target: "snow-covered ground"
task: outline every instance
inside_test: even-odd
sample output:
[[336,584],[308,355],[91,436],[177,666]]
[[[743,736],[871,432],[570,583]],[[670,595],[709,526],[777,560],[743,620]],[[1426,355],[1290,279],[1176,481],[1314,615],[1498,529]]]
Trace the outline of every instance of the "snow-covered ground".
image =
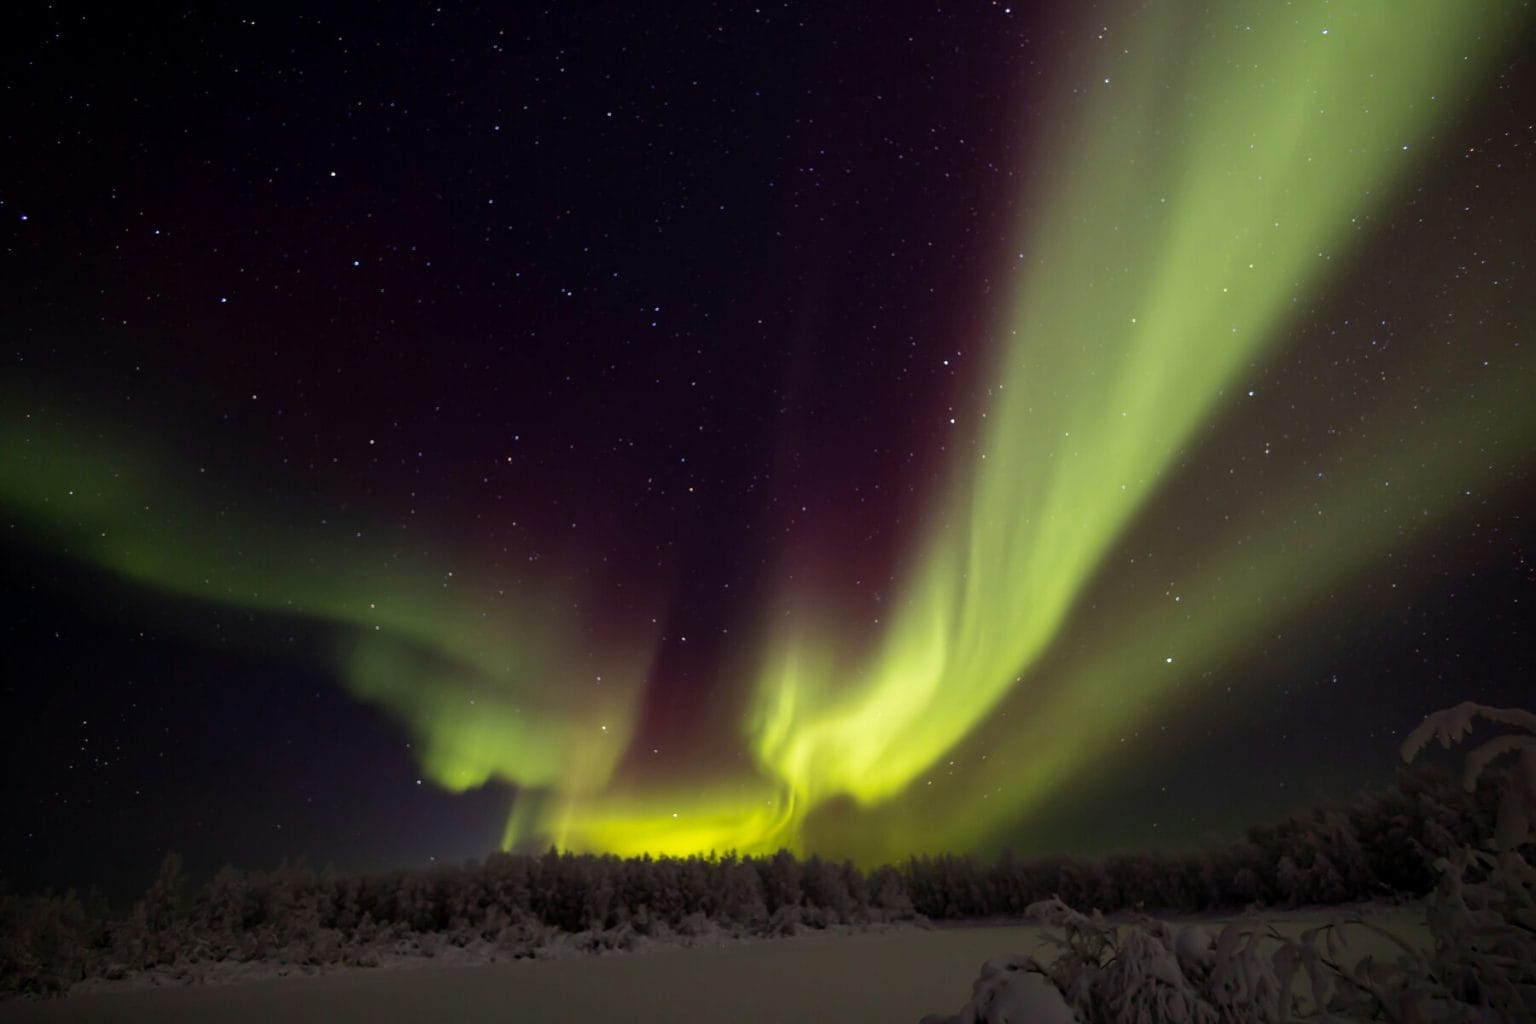
[[[916,1024],[927,1013],[951,1013],[965,1003],[982,962],[1006,953],[1049,954],[1039,926],[973,926],[847,934],[808,933],[789,939],[744,941],[616,954],[571,956],[548,960],[468,964],[421,960],[312,976],[260,977],[223,984],[146,988],[108,983],[58,1000],[0,1002],[0,1021],[143,1022],[393,1021],[644,1022],[763,1022],[834,1020],[844,1023]],[[1422,946],[1428,942],[1421,907],[1357,909],[1394,934]],[[1339,913],[1334,909],[1324,912],[1267,913],[1262,917],[1292,936]],[[1356,928],[1349,946],[1352,961],[1369,953],[1391,955],[1388,941]],[[1231,920],[1217,915],[1201,921]]]

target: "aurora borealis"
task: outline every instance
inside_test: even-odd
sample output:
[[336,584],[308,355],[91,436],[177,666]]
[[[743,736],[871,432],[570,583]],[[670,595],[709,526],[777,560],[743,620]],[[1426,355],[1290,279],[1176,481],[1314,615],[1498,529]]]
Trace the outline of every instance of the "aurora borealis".
[[[924,852],[1177,843],[1272,812],[1308,786],[1359,785],[1397,731],[1449,700],[1518,703],[1530,663],[1529,471],[1536,455],[1529,230],[1532,210],[1531,16],[1521,4],[1366,3],[1038,10],[740,11],[730,25],[573,11],[503,26],[487,15],[393,13],[368,24],[239,19],[122,35],[94,22],[34,26],[9,94],[31,97],[14,135],[36,158],[1,198],[9,226],[0,504],[21,572],[6,592],[20,673],[7,698],[40,722],[14,762],[67,782],[17,784],[30,859],[133,817],[126,794],[157,784],[203,812],[160,819],[132,842],[235,860],[242,850],[322,857],[472,856],[472,839],[427,841],[387,793],[375,812],[347,811],[415,772],[434,819],[510,845],[635,853],[801,850],[876,862]],[[280,808],[321,799],[283,839],[230,803],[222,768],[195,784],[145,771],[179,735],[251,752],[232,787]],[[194,36],[220,41],[178,72],[144,71]],[[282,725],[267,737],[243,728],[240,701],[266,702]],[[57,621],[90,623],[67,656],[53,645]],[[269,774],[260,765],[296,737],[305,755]],[[124,657],[153,700],[123,694]],[[235,663],[244,694],[210,681]],[[113,738],[81,742],[76,720]]]

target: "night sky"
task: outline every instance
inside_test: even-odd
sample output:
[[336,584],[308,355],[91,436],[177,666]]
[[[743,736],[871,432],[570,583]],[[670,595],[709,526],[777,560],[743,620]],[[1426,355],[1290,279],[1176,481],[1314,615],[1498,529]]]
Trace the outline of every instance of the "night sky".
[[790,848],[871,862],[939,851],[1049,853],[1180,847],[1391,776],[1399,738],[1428,711],[1463,699],[1530,706],[1536,674],[1536,272],[1536,32],[1526,4],[1362,1],[1354,4],[741,4],[372,7],[323,14],[69,6],[7,17],[0,39],[0,522],[3,526],[5,876],[20,884],[142,885],[167,849],[199,871],[300,857],[353,869],[461,860],[499,848],[684,853]]

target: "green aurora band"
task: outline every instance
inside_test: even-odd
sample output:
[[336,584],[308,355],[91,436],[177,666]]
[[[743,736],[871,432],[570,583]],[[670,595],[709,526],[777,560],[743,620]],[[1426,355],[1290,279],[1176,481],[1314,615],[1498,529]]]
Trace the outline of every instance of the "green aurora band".
[[580,601],[553,580],[474,581],[469,571],[443,571],[442,565],[472,567],[477,560],[438,549],[431,561],[411,554],[415,540],[380,546],[333,525],[307,529],[276,511],[264,515],[249,507],[217,502],[193,483],[203,475],[163,465],[141,448],[110,443],[122,430],[91,429],[49,411],[63,404],[39,399],[35,382],[7,381],[9,415],[0,439],[0,499],[21,521],[69,555],[170,594],[339,626],[338,664],[353,693],[409,723],[425,775],[456,793],[496,779],[576,793],[592,792],[606,784],[630,736],[650,654],[646,637],[595,654],[580,633],[583,624],[553,610],[575,607]]
[[[578,594],[549,577],[507,581],[454,577],[391,548],[291,530],[271,544],[280,515],[214,505],[180,473],[24,398],[13,386],[0,436],[0,499],[37,537],[72,556],[170,594],[333,624],[341,640],[337,664],[352,693],[398,717],[412,732],[427,777],[457,792],[497,779],[520,787],[505,840],[630,854],[815,848],[871,862],[928,850],[972,848],[1028,817],[1061,782],[1111,754],[1127,729],[1199,696],[1201,674],[1405,540],[1405,527],[1425,534],[1461,511],[1451,496],[1489,487],[1531,457],[1530,356],[1470,401],[1453,398],[1390,434],[1342,440],[1336,457],[1364,470],[1324,484],[1299,474],[1279,492],[1330,510],[1278,520],[1249,511],[1194,549],[1182,607],[1133,597],[1089,615],[1077,602],[1209,422],[1247,392],[1241,383],[1283,345],[1297,307],[1321,291],[1372,216],[1479,84],[1471,76],[1518,27],[1519,4],[1363,0],[1345,5],[1228,3],[1197,19],[1171,4],[1133,10],[1058,85],[1056,164],[1041,170],[1022,207],[1032,215],[1005,260],[1013,297],[995,327],[976,426],[949,447],[968,455],[951,470],[904,569],[894,612],[873,642],[846,640],[819,593],[786,586],[764,633],[741,728],[755,770],[684,789],[631,783],[617,769],[633,735],[655,639],[640,632],[598,648]],[[1064,655],[1052,649],[1075,616],[1102,625],[1103,642]],[[992,752],[968,763],[963,791],[925,784],[960,749]],[[1477,436],[1478,456],[1447,440]]]
[[[1417,161],[1417,151],[1457,110],[1475,69],[1516,26],[1514,5],[1416,3],[1370,2],[1344,5],[1228,4],[1197,23],[1175,6],[1149,5],[1114,31],[1101,56],[1075,71],[1057,121],[1068,127],[1055,149],[1070,155],[1024,208],[1044,214],[1017,246],[1016,298],[1003,325],[970,464],[958,467],[911,565],[900,604],[872,653],[851,650],[810,593],[786,593],[780,603],[792,611],[766,639],[747,733],[768,788],[741,783],[704,799],[687,793],[615,797],[567,816],[580,824],[555,832],[565,846],[626,852],[801,847],[801,825],[817,807],[846,798],[869,810],[905,793],[990,716],[1045,652],[1108,551],[1240,378],[1283,339],[1290,312],[1358,238],[1358,225]],[[1006,800],[946,795],[948,813],[912,816],[921,825],[881,829],[866,815],[833,842],[867,861],[902,856],[924,846],[963,848],[1009,817],[1016,819],[1080,763],[1109,749],[1086,733],[1117,734],[1125,719],[1145,714],[1152,693],[1130,684],[1163,658],[1086,676],[998,747],[1030,752],[1007,762]],[[1514,431],[1528,422],[1519,388],[1504,396],[1498,426]],[[1346,557],[1312,566],[1317,587],[1356,564]],[[1117,715],[1091,715],[1105,686],[1122,693]],[[1345,515],[1318,527],[1358,540],[1358,521]],[[1259,617],[1227,612],[1248,631],[1279,610],[1271,606]],[[1481,480],[1488,466],[1461,466],[1454,457],[1433,470],[1462,469]],[[1227,645],[1243,634],[1229,628],[1214,633]]]

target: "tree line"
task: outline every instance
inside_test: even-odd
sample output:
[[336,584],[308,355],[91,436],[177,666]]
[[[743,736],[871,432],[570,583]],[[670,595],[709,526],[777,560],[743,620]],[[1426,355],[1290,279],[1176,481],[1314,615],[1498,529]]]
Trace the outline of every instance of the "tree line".
[[631,948],[647,939],[676,940],[716,933],[742,936],[789,935],[801,929],[1021,916],[1030,904],[1055,897],[1077,908],[1177,912],[1421,898],[1437,885],[1432,863],[1492,832],[1499,780],[1491,774],[1470,794],[1440,770],[1402,769],[1392,787],[1249,830],[1241,841],[1177,854],[1132,853],[1091,860],[1065,856],[1023,859],[1007,853],[991,861],[967,855],[925,856],[863,872],[856,865],[782,851],[770,856],[619,857],[550,852],[540,855],[499,853],[461,865],[358,875],[292,863],[264,872],[225,867],[200,886],[191,886],[177,855],[168,855],[144,896],[124,911],[114,911],[98,893],[12,894],[0,884],[0,992],[58,992],[85,978],[119,978],[149,970],[195,978],[199,965],[258,962],[308,966],[372,966],[389,956],[430,956],[447,946],[474,947],[488,957],[530,957],[558,943],[594,951]]

